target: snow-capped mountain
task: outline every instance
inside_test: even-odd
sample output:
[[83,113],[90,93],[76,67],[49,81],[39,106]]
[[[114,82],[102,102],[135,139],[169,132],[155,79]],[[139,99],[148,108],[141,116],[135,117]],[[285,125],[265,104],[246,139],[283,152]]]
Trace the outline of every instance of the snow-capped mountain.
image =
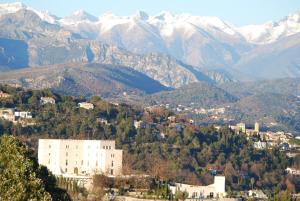
[[15,13],[21,10],[28,10],[32,11],[38,15],[42,20],[52,24],[56,24],[58,19],[59,19],[58,17],[52,14],[47,11],[40,11],[33,8],[29,7],[24,4],[20,2],[15,2],[17,3],[0,4],[0,17],[7,14],[14,13]]
[[238,31],[245,37],[248,42],[259,44],[266,44],[275,42],[282,38],[293,35],[294,34],[300,33],[300,14],[299,12],[295,12],[277,22],[269,22],[265,24],[259,25],[249,25],[244,27],[238,28]]
[[98,20],[98,18],[90,14],[83,10],[80,10],[73,13],[73,14],[60,20],[60,24],[66,26],[78,25],[80,23],[84,23],[84,22],[88,23],[97,22]]
[[[216,68],[225,67],[235,62],[239,54],[243,53],[249,46],[241,34],[237,32],[234,26],[215,17],[204,17],[192,16],[188,14],[173,15],[168,12],[162,12],[154,16],[149,16],[146,12],[139,11],[131,16],[117,16],[111,13],[107,13],[99,17],[98,21],[85,21],[79,20],[71,25],[68,23],[62,23],[61,26],[86,38],[101,41],[119,46],[135,53],[147,54],[153,52],[157,52],[170,55],[189,64],[202,67],[207,66]],[[60,22],[67,21],[64,17]],[[213,57],[208,58],[209,54]]]
[[[155,63],[163,63],[168,61],[168,58],[161,61],[156,58],[164,58],[168,55],[172,57],[172,63],[182,63],[184,68],[194,75],[198,72],[207,72],[210,76],[221,77],[215,72],[221,72],[227,75],[234,75],[236,79],[253,79],[257,76],[261,79],[285,76],[300,76],[300,60],[297,53],[300,46],[298,38],[300,34],[300,15],[298,11],[276,22],[271,22],[261,25],[253,25],[238,27],[217,17],[203,16],[194,16],[186,13],[174,15],[167,11],[151,16],[141,10],[130,16],[119,16],[112,13],[106,13],[98,17],[92,15],[82,10],[76,12],[69,16],[60,18],[46,11],[41,11],[28,7],[20,2],[12,4],[0,4],[0,38],[24,41],[24,52],[26,52],[26,45],[34,49],[35,54],[29,55],[28,64],[42,65],[47,64],[55,64],[55,61],[66,61],[62,54],[69,54],[68,62],[89,61],[98,62],[89,44],[96,42],[106,43],[140,56],[122,56],[113,54],[122,54],[123,50],[111,54],[111,58],[121,58],[122,62],[129,59],[128,65],[134,62],[131,58],[152,58],[152,55],[164,55],[156,57]],[[189,83],[172,71],[172,67],[168,65],[169,73],[175,75],[173,79],[178,79],[174,85],[173,80],[169,80],[167,86],[179,86],[183,83]],[[146,66],[141,65],[137,68],[146,69],[154,79],[156,76],[151,66]],[[155,73],[162,74],[158,72],[161,65],[159,64],[155,67]],[[257,74],[257,70],[263,71],[263,76]],[[0,43],[0,47],[7,45],[6,40],[4,45]],[[78,45],[84,41],[84,46]],[[44,55],[38,54],[45,51]],[[198,80],[193,78],[188,80]]]

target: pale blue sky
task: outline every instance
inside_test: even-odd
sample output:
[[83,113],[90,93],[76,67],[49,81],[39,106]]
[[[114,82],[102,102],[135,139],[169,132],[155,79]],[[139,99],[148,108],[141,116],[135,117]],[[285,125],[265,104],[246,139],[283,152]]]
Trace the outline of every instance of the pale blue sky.
[[[36,9],[47,10],[60,17],[69,15],[77,10],[82,9],[96,16],[99,16],[106,12],[111,11],[116,14],[121,15],[130,15],[134,13],[138,10],[143,10],[150,14],[156,14],[163,10],[167,10],[174,14],[181,13],[190,13],[195,15],[208,16],[217,16],[236,25],[240,25],[264,23],[265,21],[278,20],[292,12],[300,10],[300,0],[23,0],[22,2],[27,5],[36,8]],[[7,1],[0,0],[1,3],[15,2],[16,1],[6,0]]]

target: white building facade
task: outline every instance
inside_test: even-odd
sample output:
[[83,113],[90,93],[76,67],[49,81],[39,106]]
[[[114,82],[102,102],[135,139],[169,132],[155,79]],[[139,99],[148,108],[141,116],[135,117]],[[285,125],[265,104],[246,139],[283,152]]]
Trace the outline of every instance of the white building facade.
[[225,176],[215,176],[214,179],[214,183],[210,185],[206,186],[198,186],[186,184],[177,183],[176,182],[174,186],[170,186],[170,189],[173,195],[175,195],[177,191],[184,192],[188,193],[188,199],[196,199],[213,198],[223,198],[226,196],[225,185]]
[[110,176],[117,176],[122,174],[122,157],[123,153],[122,150],[115,149],[115,141],[103,140],[74,140],[52,139],[39,139],[38,158],[39,164],[46,166],[53,174],[58,175],[71,175],[78,176],[82,175],[87,176],[91,176],[95,174],[104,174]]

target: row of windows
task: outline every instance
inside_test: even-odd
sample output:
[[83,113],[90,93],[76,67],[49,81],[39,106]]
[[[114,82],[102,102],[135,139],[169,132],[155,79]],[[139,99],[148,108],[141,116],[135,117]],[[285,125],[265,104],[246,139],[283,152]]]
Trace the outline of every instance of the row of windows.
[[[111,154],[111,158],[114,158],[115,156],[115,154]],[[69,154],[68,153],[67,151],[65,154],[67,158]],[[49,157],[51,156],[51,153],[48,153]],[[78,157],[78,154],[76,154],[76,157]],[[98,157],[98,154],[96,154],[96,157]],[[88,154],[88,158],[90,155],[91,154]],[[101,156],[102,158],[102,155]]]
[[[110,146],[103,146],[103,149],[112,149],[112,147]],[[70,145],[66,145],[66,149],[69,149],[70,147]],[[76,149],[78,149],[78,145],[76,145]],[[49,150],[51,147],[51,145],[49,145]],[[88,146],[88,149],[90,149],[90,146]],[[97,145],[97,150],[99,148]]]
[[[69,162],[67,159],[65,162],[66,167],[67,165],[68,167]],[[112,160],[111,165],[112,168],[114,166],[114,162]],[[51,161],[49,158],[48,163],[50,166]],[[82,167],[84,163],[84,162],[82,159],[81,164]],[[96,161],[95,165],[98,167],[98,161]],[[89,166],[89,161],[87,161],[87,166]],[[77,166],[77,161],[75,163]]]
[[[111,176],[112,175],[114,174],[114,170],[112,168],[110,171]],[[78,174],[78,169],[74,169],[74,173]],[[68,170],[69,169],[65,168],[65,172],[68,172]]]

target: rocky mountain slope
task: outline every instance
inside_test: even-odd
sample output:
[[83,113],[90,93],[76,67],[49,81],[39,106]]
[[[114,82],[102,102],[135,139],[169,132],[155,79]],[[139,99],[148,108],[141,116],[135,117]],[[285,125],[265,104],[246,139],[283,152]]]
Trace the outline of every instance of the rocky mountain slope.
[[96,95],[100,95],[105,98],[117,98],[129,96],[140,96],[145,94],[169,90],[165,86],[143,74],[130,68],[122,66],[107,65],[94,63],[96,64],[72,64],[62,65],[46,66],[42,67],[21,69],[7,72],[1,72],[0,77],[1,83],[25,87],[31,89],[37,89],[52,88],[53,90],[76,96],[84,95],[89,96]]
[[0,18],[0,24],[2,28],[0,32],[0,47],[2,51],[0,53],[0,65],[7,66],[14,68],[21,68],[29,66],[38,66],[62,64],[73,63],[97,63],[117,65],[130,67],[151,77],[167,87],[178,87],[201,80],[212,82],[218,81],[219,82],[230,80],[230,77],[224,74],[207,70],[203,71],[190,65],[187,65],[169,56],[156,53],[150,53],[146,55],[134,54],[124,49],[102,43],[98,41],[85,39],[71,32],[67,31],[56,25],[44,21],[36,14],[32,11],[24,9],[14,13],[5,15]]

